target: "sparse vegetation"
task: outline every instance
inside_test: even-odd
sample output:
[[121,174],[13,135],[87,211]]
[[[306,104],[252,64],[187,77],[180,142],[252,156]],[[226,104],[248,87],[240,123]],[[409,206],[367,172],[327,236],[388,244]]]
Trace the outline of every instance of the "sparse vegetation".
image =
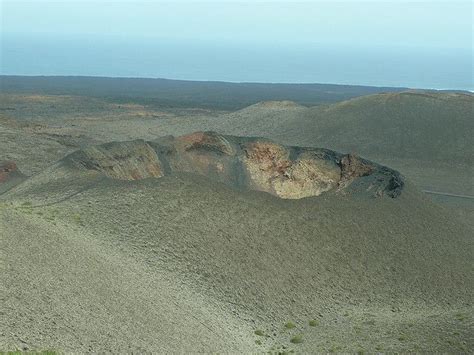
[[290,342],[294,344],[298,344],[303,343],[304,339],[303,341],[303,335],[301,334],[300,334],[293,336],[290,340]]
[[468,317],[469,316],[465,313],[460,312],[460,313],[455,314],[456,319],[459,321],[463,321],[467,319]]
[[287,329],[292,329],[296,327],[295,323],[294,323],[290,321],[286,323],[285,323],[284,327]]
[[342,347],[338,345],[334,345],[328,350],[330,354],[331,353],[335,353],[340,351],[341,349],[342,351]]
[[74,222],[81,226],[84,226],[84,223],[80,214],[74,214],[73,217],[72,216]]
[[318,326],[319,325],[319,321],[317,320],[310,320],[309,322],[309,326],[314,327]]
[[33,209],[32,204],[30,201],[23,201],[18,207],[18,205],[14,207],[14,209],[22,213],[30,215],[33,213]]

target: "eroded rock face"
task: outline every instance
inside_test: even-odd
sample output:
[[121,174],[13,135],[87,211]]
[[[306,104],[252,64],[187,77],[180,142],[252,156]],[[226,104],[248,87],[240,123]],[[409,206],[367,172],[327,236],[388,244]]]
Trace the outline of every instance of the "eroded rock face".
[[73,153],[69,156],[69,160],[74,164],[90,170],[96,170],[111,178],[123,180],[136,180],[154,177],[162,177],[163,173],[160,160],[154,150],[144,141],[137,140],[129,142],[118,142],[110,143],[98,146],[92,146],[77,152]]
[[243,149],[245,153],[242,159],[243,166],[249,177],[249,182],[254,190],[265,191],[284,198],[301,198],[311,196],[317,196],[324,192],[335,188],[340,180],[340,170],[335,161],[323,157],[316,152],[306,151],[297,152],[290,148],[271,142],[265,142],[255,141],[244,145]]
[[78,167],[101,172],[111,178],[127,180],[135,180],[184,172],[199,174],[234,187],[267,192],[285,199],[295,199],[320,195],[324,193],[363,194],[377,197],[384,196],[396,197],[402,192],[403,180],[398,172],[352,155],[345,155],[325,149],[293,147],[284,146],[262,138],[250,138],[221,135],[213,132],[198,132],[180,137],[164,137],[152,142],[139,141],[110,143],[76,152],[65,159]]

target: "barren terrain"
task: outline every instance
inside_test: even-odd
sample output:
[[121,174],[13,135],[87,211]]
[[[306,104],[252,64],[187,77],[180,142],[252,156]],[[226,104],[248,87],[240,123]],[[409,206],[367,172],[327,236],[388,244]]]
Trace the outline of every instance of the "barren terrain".
[[181,105],[172,105],[169,91],[164,105],[158,96],[107,97],[106,92],[75,88],[53,93],[34,84],[29,90],[4,86],[0,95],[0,205],[0,350],[46,350],[82,352],[413,352],[470,352],[474,349],[473,270],[474,241],[472,237],[474,216],[473,181],[473,96],[465,93],[393,92],[350,98],[337,96],[311,105],[308,97],[276,97],[244,107],[250,98],[235,97],[222,106],[200,98],[193,90]]

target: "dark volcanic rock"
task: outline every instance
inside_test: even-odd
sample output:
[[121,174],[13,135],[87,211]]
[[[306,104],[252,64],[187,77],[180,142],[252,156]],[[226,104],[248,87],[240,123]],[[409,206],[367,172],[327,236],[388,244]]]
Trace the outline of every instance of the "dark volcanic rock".
[[164,137],[152,142],[139,141],[110,143],[78,151],[68,156],[65,160],[77,167],[100,172],[111,178],[125,180],[135,180],[183,172],[199,174],[234,187],[267,192],[285,199],[295,199],[319,195],[323,193],[362,194],[377,197],[383,196],[398,197],[403,189],[403,179],[398,172],[366,160],[352,154],[346,155],[325,149],[284,146],[266,139],[221,135],[214,132],[198,132],[179,137]]
[[393,198],[397,197],[401,194],[404,184],[402,176],[396,171],[361,158],[353,154],[349,154],[344,156],[340,159],[341,177],[339,185],[339,190],[354,191],[362,191],[371,192],[377,196],[387,195]]

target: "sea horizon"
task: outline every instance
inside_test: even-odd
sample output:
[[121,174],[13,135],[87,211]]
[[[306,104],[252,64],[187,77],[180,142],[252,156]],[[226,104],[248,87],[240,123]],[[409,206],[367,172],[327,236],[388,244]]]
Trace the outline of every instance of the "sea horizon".
[[320,84],[406,88],[413,89],[474,91],[472,80],[472,54],[470,50],[457,48],[405,48],[402,52],[399,47],[366,46],[320,43],[289,43],[283,46],[269,43],[229,43],[221,41],[146,39],[134,39],[85,36],[69,38],[61,36],[29,36],[9,34],[2,34],[0,75],[39,76],[80,76],[122,78],[139,78],[239,83],[285,84]]

